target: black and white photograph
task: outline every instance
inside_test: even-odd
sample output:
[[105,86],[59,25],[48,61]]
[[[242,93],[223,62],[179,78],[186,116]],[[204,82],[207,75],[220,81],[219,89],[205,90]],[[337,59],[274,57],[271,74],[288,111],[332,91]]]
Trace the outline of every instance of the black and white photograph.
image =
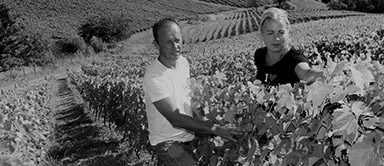
[[0,0],[0,166],[384,166],[384,0]]

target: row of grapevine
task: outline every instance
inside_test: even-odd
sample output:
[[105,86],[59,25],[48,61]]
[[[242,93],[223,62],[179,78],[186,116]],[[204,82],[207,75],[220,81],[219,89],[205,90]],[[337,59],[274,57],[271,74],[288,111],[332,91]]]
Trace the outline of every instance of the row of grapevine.
[[236,14],[233,16],[235,19],[229,18],[231,19],[221,19],[217,21],[212,23],[208,23],[203,26],[197,26],[192,29],[189,29],[184,36],[185,36],[184,43],[206,42],[206,41],[224,38],[225,37],[236,36],[242,34],[249,33],[257,30],[258,25],[256,19],[260,17],[254,15],[254,13],[250,10],[244,10],[246,11],[237,12],[242,14]]
[[69,75],[84,99],[89,105],[91,110],[95,116],[104,120],[105,125],[113,126],[116,130],[125,132],[124,133],[123,141],[126,140],[131,148],[129,152],[138,154],[141,151],[146,149],[148,145],[148,139],[142,139],[147,137],[145,107],[144,103],[143,92],[141,89],[141,78],[122,78],[118,79],[109,77],[102,78],[97,76],[90,76],[85,74],[75,73],[68,74]]
[[315,12],[311,11],[289,11],[289,19],[291,23],[296,23],[305,22],[322,19],[331,19],[347,17],[354,16],[361,16],[365,15],[364,13],[354,12],[340,11],[329,10],[325,11],[319,11]]
[[0,165],[9,166],[33,166],[45,163],[47,152],[50,147],[48,140],[49,140],[52,128],[50,121],[51,113],[48,104],[50,97],[50,91],[51,83],[53,78],[49,75],[46,79],[36,86],[31,86],[27,85],[16,89],[0,90],[1,97],[0,100]]
[[249,18],[252,14],[258,13],[257,14],[256,16],[260,16],[260,18],[262,13],[256,8],[252,8],[250,9],[237,11],[233,11],[232,14],[224,18],[226,20],[232,20],[245,19]]
[[[251,8],[251,9],[239,11],[235,11],[230,15],[223,18],[224,19],[219,19],[211,23],[203,23],[198,26],[193,27],[193,30],[190,29],[189,31],[185,32],[185,38],[184,43],[206,42],[206,41],[218,39],[226,37],[236,36],[241,34],[250,33],[258,30],[259,23],[262,15],[261,11],[256,8]],[[294,11],[288,11],[289,21],[293,24],[312,21],[322,19],[332,19],[348,17],[355,16],[362,16],[366,14],[357,12],[335,11],[330,10],[326,11],[315,11],[317,12],[309,11]],[[218,33],[221,31],[223,33]]]
[[256,1],[250,0],[199,0],[202,1],[219,4],[225,5],[232,6],[240,8],[250,8],[254,7],[270,5],[274,3],[273,0],[260,0]]
[[229,0],[201,0],[203,1],[213,3],[225,5],[237,7],[242,8],[247,8],[252,7],[250,1],[248,0],[235,0],[237,1]]

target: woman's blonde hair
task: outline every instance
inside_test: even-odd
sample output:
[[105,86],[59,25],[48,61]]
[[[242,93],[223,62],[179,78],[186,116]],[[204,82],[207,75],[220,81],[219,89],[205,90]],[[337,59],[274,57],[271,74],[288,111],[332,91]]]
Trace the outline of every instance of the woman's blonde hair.
[[264,11],[263,16],[262,14],[260,25],[259,24],[260,33],[262,32],[263,26],[263,25],[266,21],[271,19],[276,20],[280,20],[286,23],[288,30],[290,30],[290,23],[288,19],[288,15],[286,11],[285,10],[274,7],[271,7]]

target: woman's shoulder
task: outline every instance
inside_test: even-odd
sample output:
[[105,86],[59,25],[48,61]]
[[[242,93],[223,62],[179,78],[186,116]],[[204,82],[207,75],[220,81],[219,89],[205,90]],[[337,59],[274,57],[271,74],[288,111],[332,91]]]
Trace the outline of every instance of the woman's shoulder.
[[289,58],[288,59],[300,62],[308,62],[306,57],[304,55],[304,50],[294,46],[292,46],[292,47],[288,53],[287,53]]
[[254,57],[255,65],[258,66],[263,64],[264,62],[265,56],[267,52],[267,47],[260,47],[262,48],[258,48],[255,52]]
[[258,59],[265,57],[262,55],[266,55],[267,51],[267,47],[260,47],[262,48],[258,48],[255,52],[254,56],[256,56],[253,58]]
[[267,51],[267,47],[260,47],[262,48],[258,48],[255,52],[255,54],[260,54],[264,53],[264,55]]
[[304,50],[296,46],[292,46],[290,49],[290,52],[289,50],[288,54],[297,55],[303,55],[304,54]]

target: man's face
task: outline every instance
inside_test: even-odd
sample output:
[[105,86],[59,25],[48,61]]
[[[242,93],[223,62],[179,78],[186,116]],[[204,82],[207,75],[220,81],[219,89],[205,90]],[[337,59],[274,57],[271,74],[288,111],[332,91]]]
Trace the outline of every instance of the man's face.
[[175,61],[179,58],[181,51],[182,43],[181,30],[179,26],[177,24],[173,23],[167,23],[161,27],[157,33],[158,33],[158,45],[160,53],[160,57],[165,60],[170,61]]

